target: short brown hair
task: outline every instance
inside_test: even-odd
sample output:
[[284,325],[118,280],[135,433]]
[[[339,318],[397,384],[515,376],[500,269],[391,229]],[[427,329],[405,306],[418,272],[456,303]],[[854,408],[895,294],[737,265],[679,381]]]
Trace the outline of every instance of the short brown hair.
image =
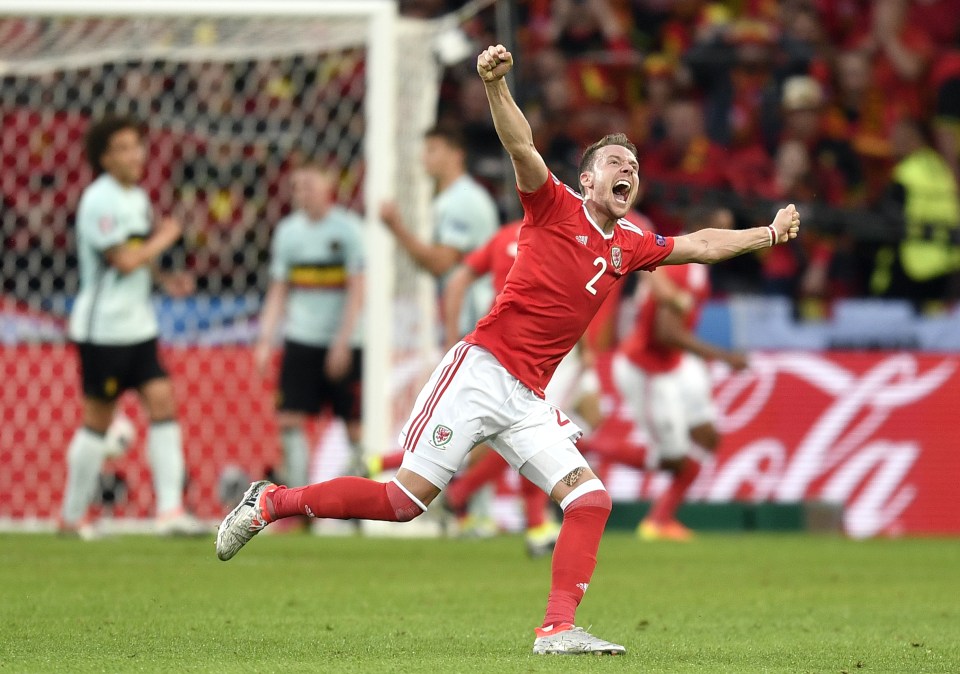
[[424,138],[437,138],[442,140],[450,146],[465,153],[467,148],[465,136],[459,128],[446,124],[441,124],[432,127],[425,132]]
[[[615,145],[623,146],[637,156],[637,148],[628,138],[625,133],[609,134],[587,147],[581,158],[579,166],[578,176],[592,169],[592,165],[597,151],[601,148],[606,146]],[[581,183],[581,190],[584,188]]]

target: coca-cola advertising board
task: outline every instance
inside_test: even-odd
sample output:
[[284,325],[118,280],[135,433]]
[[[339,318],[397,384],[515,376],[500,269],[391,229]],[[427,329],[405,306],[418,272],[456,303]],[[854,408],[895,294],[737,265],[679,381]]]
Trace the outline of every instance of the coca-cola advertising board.
[[[899,352],[784,352],[751,354],[751,368],[736,374],[714,366],[715,395],[723,441],[714,461],[708,461],[688,497],[709,503],[737,500],[780,502],[827,501],[842,506],[847,534],[858,537],[911,534],[960,534],[960,450],[956,425],[960,418],[960,356]],[[219,518],[224,511],[217,489],[227,467],[234,466],[253,478],[261,476],[265,467],[280,465],[280,450],[274,416],[272,382],[255,375],[249,347],[165,347],[164,352],[177,392],[189,477],[187,504],[202,518]],[[0,487],[0,522],[50,521],[57,515],[64,479],[66,445],[80,422],[79,380],[75,350],[65,345],[21,346],[0,348]],[[144,518],[152,515],[153,500],[144,448],[146,422],[133,397],[126,397],[120,408],[137,423],[138,439],[129,453],[105,466],[124,476],[129,493],[111,512],[115,517]],[[664,487],[666,477],[602,463],[602,458],[591,457],[616,501],[651,499]],[[608,355],[598,361],[608,418],[592,440],[597,444],[644,443],[643,431],[635,427],[610,386]],[[322,469],[313,476],[324,479],[343,464],[345,449],[322,437],[313,462]]]
[[[843,507],[845,531],[852,536],[960,533],[960,452],[957,427],[960,416],[960,358],[954,355],[858,352],[845,353],[793,352],[752,354],[750,368],[740,372],[714,366],[714,397],[718,410],[722,444],[713,460],[708,460],[689,497],[707,502],[747,501],[789,503],[814,500],[838,504]],[[646,440],[614,393],[609,374],[610,357],[603,357],[598,366],[611,415],[598,432],[596,444],[621,442],[625,438],[641,447]],[[638,479],[635,489],[643,499],[656,495],[664,480],[651,478],[649,482]],[[622,487],[613,492],[622,498]]]

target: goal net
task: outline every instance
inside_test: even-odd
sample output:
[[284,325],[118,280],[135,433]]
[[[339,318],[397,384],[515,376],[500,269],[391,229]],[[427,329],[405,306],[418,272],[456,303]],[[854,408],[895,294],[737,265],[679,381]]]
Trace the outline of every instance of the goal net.
[[[268,282],[269,245],[274,226],[290,210],[289,173],[306,158],[333,163],[339,168],[338,200],[365,216],[367,268],[364,405],[365,445],[378,452],[392,447],[433,345],[435,302],[428,283],[394,247],[376,217],[383,199],[396,199],[407,222],[429,231],[429,186],[419,162],[422,133],[433,123],[440,72],[431,48],[436,27],[432,23],[399,18],[392,0],[355,2],[223,2],[219,0],[131,2],[0,2],[0,241],[0,379],[0,494],[0,521],[27,526],[55,518],[64,481],[66,444],[80,421],[80,387],[76,353],[66,340],[65,325],[78,280],[73,222],[80,193],[92,178],[84,157],[83,136],[90,122],[108,113],[133,115],[145,124],[149,161],[144,182],[157,214],[174,214],[184,222],[184,242],[164,256],[160,266],[190,270],[197,279],[197,294],[182,301],[156,296],[163,356],[175,383],[187,457],[187,503],[200,517],[217,518],[235,483],[282,464],[273,413],[274,377],[260,378],[253,369],[250,345],[257,332],[257,317]],[[146,421],[129,393],[119,407],[140,429],[132,451],[107,465],[102,508],[119,519],[151,516],[153,493],[142,449]],[[321,442],[313,463],[314,478],[335,474],[347,459],[338,442]]]

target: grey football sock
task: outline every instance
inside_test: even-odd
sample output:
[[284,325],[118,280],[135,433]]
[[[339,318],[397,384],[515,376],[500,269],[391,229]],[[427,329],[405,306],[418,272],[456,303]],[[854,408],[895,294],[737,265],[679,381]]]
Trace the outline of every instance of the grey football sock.
[[171,420],[151,423],[148,432],[147,441],[148,457],[153,479],[156,502],[156,511],[159,516],[181,510],[184,486],[185,466],[182,444],[181,428],[178,422]]
[[67,451],[67,480],[62,507],[61,516],[63,523],[70,526],[78,524],[84,517],[94,497],[100,472],[105,456],[105,443],[104,436],[82,426],[74,434]]

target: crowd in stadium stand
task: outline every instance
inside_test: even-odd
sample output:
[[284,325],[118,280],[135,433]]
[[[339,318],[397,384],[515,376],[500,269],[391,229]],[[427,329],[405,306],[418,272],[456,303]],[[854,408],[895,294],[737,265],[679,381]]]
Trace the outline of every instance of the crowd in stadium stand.
[[[665,233],[672,234],[707,204],[729,208],[741,227],[767,221],[770,203],[802,202],[808,229],[802,241],[726,269],[718,282],[721,292],[742,290],[786,294],[816,312],[824,299],[869,295],[913,298],[920,309],[957,295],[956,272],[960,267],[957,184],[960,166],[960,0],[745,0],[725,3],[702,0],[529,0],[517,4],[517,93],[534,127],[536,142],[552,169],[574,186],[579,149],[608,131],[625,130],[638,147],[648,195],[640,206]],[[475,169],[497,183],[502,168],[482,89],[469,61],[447,79],[442,115],[465,123],[476,150]],[[478,44],[496,42],[491,24],[480,17],[468,27]],[[450,10],[443,3],[411,2],[411,11]]]
[[[785,294],[816,315],[835,297],[907,297],[923,311],[960,297],[960,203],[957,192],[960,149],[960,0],[524,0],[509,4],[515,34],[505,39],[517,55],[515,94],[533,125],[536,142],[553,171],[574,186],[580,149],[607,132],[625,130],[638,147],[647,193],[639,206],[666,235],[678,232],[686,221],[723,207],[740,227],[768,221],[772,204],[793,201],[803,205],[807,234],[797,243],[717,269],[716,291]],[[0,139],[5,171],[0,180],[0,230],[7,268],[22,272],[33,265],[61,280],[48,290],[71,292],[70,205],[90,177],[79,155],[83,129],[96,111],[77,101],[107,101],[118,111],[181,121],[150,129],[149,140],[157,155],[145,182],[158,206],[190,211],[188,245],[201,290],[260,288],[268,232],[261,227],[280,218],[282,177],[336,109],[323,97],[343,94],[362,84],[358,62],[348,57],[337,69],[318,72],[297,58],[221,64],[128,63],[41,76],[0,78],[4,118]],[[516,215],[517,206],[472,56],[448,68],[441,94],[440,118],[463,126],[472,150],[471,169],[497,192],[506,220]],[[488,7],[465,21],[464,31],[477,47],[497,42],[495,7]],[[464,6],[456,0],[401,0],[400,10],[411,16],[435,17]],[[337,161],[356,160],[360,146],[358,138],[337,149]],[[21,295],[24,275],[3,274],[3,289]],[[340,195],[356,207],[359,187],[355,176]],[[12,39],[27,40],[39,24],[25,20]]]

